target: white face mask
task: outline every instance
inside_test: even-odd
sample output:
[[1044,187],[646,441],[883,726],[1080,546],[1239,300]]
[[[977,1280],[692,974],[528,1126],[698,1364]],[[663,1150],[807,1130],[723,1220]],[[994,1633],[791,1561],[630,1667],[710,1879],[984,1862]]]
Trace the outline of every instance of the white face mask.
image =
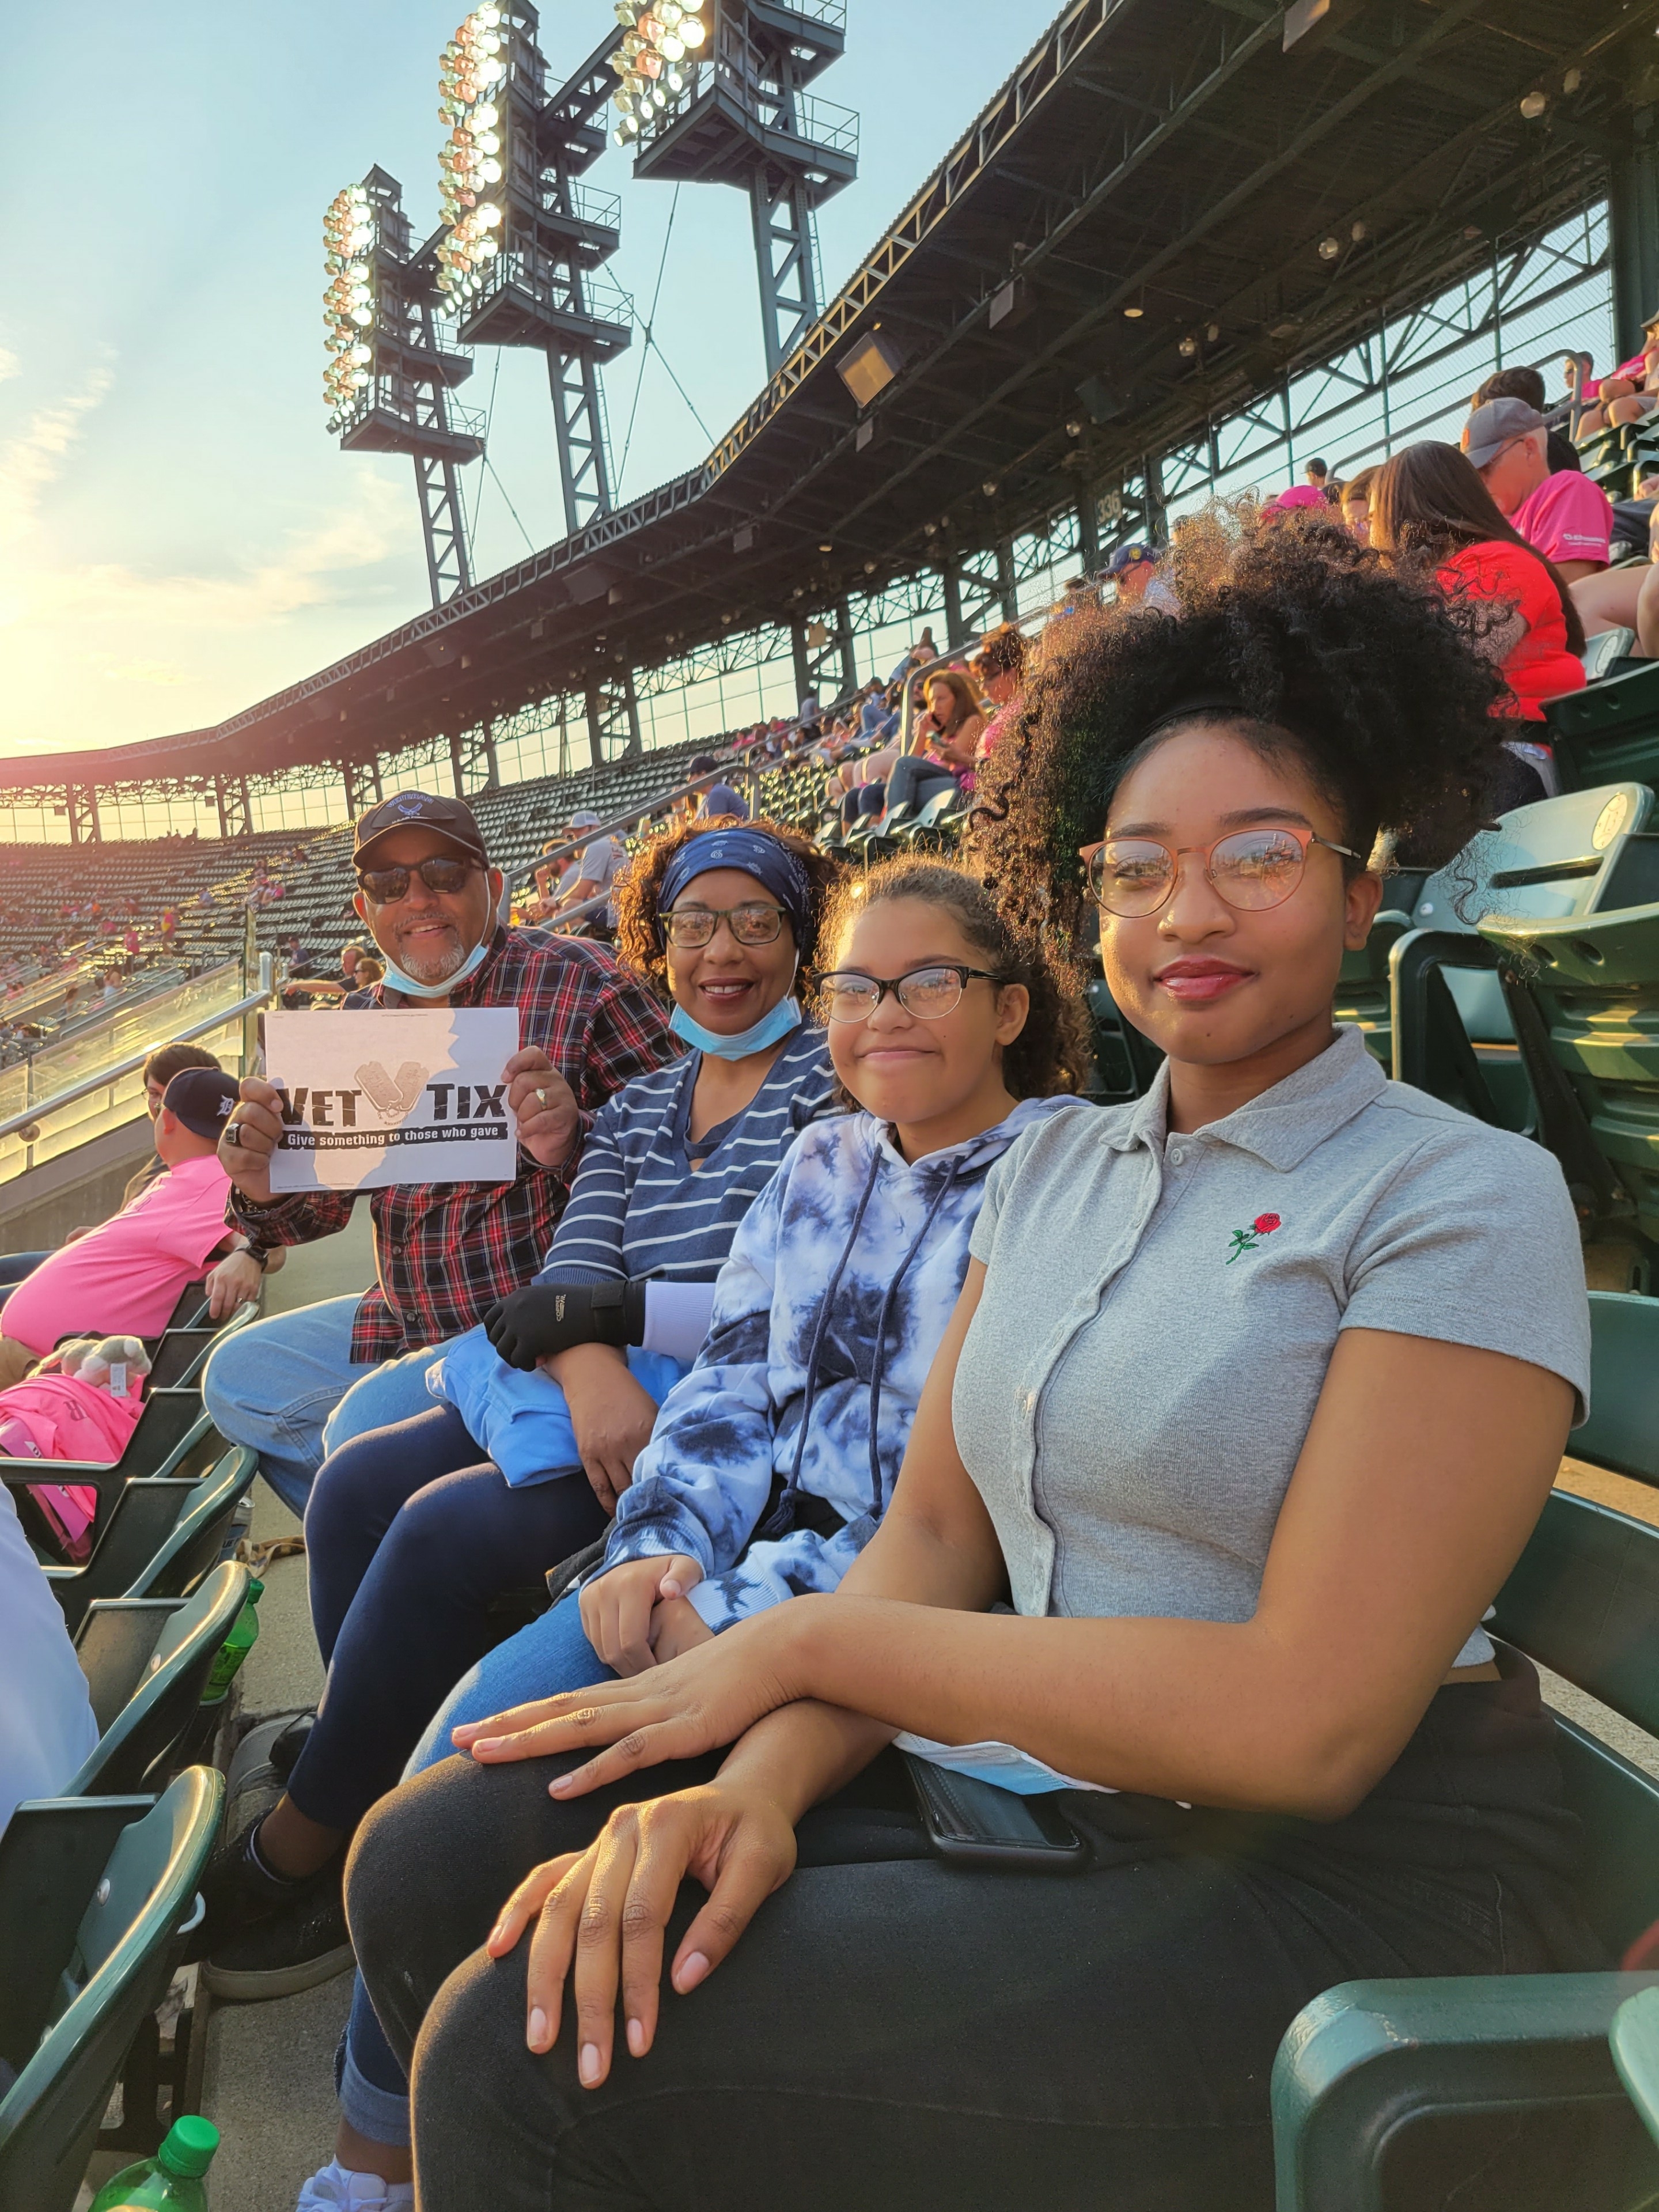
[[480,942],[452,975],[440,982],[426,983],[410,977],[397,965],[389,954],[383,953],[386,963],[385,983],[403,994],[428,1000],[443,1000],[481,967],[489,953],[488,942]]

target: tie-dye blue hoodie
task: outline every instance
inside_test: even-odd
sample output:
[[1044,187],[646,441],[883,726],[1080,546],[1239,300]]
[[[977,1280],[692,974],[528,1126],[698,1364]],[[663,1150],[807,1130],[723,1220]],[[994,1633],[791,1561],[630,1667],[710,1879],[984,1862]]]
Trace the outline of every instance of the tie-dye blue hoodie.
[[[832,1590],[875,1529],[894,1487],[925,1377],[962,1287],[987,1173],[1026,1127],[1071,1099],[1028,1099],[980,1136],[908,1164],[892,1145],[886,1126],[864,1112],[819,1122],[803,1133],[742,1221],[716,1285],[709,1334],[693,1369],[669,1392],[617,1510],[601,1571],[634,1559],[679,1553],[700,1561],[705,1573],[690,1601],[715,1630],[797,1594]],[[813,1509],[792,1509],[794,1489],[833,1508],[847,1525],[833,1535],[799,1524]]]

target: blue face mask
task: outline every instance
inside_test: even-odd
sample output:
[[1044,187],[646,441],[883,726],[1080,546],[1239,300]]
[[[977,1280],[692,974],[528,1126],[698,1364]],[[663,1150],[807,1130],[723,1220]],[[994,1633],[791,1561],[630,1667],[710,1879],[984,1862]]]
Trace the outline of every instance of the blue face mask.
[[481,968],[490,949],[486,942],[477,945],[453,975],[439,983],[423,983],[406,975],[387,955],[383,955],[386,963],[385,984],[401,994],[417,999],[430,1000],[447,999],[452,992]]
[[701,1052],[728,1060],[738,1060],[776,1043],[802,1024],[804,1018],[799,1001],[792,994],[781,1000],[758,1022],[738,1036],[717,1035],[696,1022],[677,1005],[669,1024],[674,1034]]

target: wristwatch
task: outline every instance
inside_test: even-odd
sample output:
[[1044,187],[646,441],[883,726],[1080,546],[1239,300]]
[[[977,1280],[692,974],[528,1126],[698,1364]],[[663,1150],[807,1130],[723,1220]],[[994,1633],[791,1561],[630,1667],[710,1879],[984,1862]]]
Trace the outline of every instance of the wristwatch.
[[239,1249],[254,1261],[263,1273],[268,1270],[270,1255],[270,1248],[256,1245],[250,1240],[246,1240]]

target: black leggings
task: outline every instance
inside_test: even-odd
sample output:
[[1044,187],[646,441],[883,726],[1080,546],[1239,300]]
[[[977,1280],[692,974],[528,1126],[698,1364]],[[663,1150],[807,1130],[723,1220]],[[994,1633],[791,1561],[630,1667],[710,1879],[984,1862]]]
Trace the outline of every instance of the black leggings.
[[[1186,1811],[1160,1800],[1066,1792],[1060,1802],[1094,1848],[1093,1869],[1073,1880],[951,1868],[931,1856],[891,1753],[800,1824],[800,1869],[763,1907],[729,1960],[689,1998],[666,1994],[655,2049],[635,2063],[619,2038],[611,2080],[592,2093],[578,2087],[569,2032],[542,2058],[524,2045],[526,1943],[496,1964],[478,1948],[510,1890],[533,1863],[586,1844],[615,1803],[652,1793],[636,1783],[563,1807],[545,1795],[553,1761],[487,1769],[452,1759],[404,1785],[364,1823],[348,1874],[348,1907],[361,1966],[393,2047],[410,2067],[422,2212],[472,2212],[483,2174],[499,2212],[744,2212],[763,2202],[811,2212],[1270,2212],[1273,2179],[1267,2087],[1275,2050],[1290,2021],[1315,1994],[1352,1978],[1580,1968],[1601,1963],[1571,1896],[1575,1822],[1562,1810],[1551,1725],[1529,1669],[1500,1683],[1442,1690],[1400,1762],[1355,1815],[1326,1827]],[[1517,2165],[1484,2147],[1459,2212],[1569,2202],[1538,2193],[1535,2148]],[[711,1760],[655,1770],[657,1792],[703,1779]],[[670,1954],[702,1897],[689,1884],[668,1937]]]
[[485,1457],[453,1407],[436,1405],[428,1411],[353,1438],[324,1462],[312,1488],[305,1519],[312,1620],[329,1677],[317,1718],[288,1782],[298,1809],[322,1825],[349,1830],[376,1798],[394,1786],[428,1723],[459,1680],[520,1622],[492,1614],[493,1601],[540,1578],[605,1530],[608,1520],[581,1471],[514,1488]]

